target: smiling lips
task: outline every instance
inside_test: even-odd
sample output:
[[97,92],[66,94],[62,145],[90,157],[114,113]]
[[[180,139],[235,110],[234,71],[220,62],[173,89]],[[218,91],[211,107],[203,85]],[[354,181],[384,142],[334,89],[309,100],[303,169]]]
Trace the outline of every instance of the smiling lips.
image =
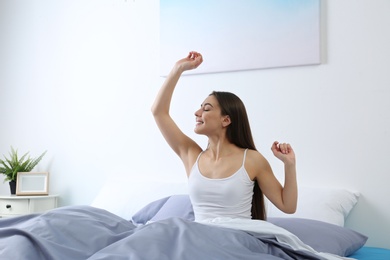
[[196,124],[197,126],[203,124],[203,121],[197,119],[196,122]]

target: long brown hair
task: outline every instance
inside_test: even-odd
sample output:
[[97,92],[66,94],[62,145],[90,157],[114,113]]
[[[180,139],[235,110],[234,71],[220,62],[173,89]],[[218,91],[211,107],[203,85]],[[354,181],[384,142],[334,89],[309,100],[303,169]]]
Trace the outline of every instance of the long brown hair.
[[[230,115],[231,123],[228,127],[226,132],[228,140],[232,143],[241,148],[257,150],[254,143],[247,114],[246,109],[243,103],[239,97],[234,94],[229,92],[213,91],[209,96],[213,95],[217,100],[220,106],[222,115]],[[255,181],[253,190],[252,207],[251,211],[252,213],[252,219],[257,219],[266,220],[266,214],[265,207],[264,196],[256,180]]]

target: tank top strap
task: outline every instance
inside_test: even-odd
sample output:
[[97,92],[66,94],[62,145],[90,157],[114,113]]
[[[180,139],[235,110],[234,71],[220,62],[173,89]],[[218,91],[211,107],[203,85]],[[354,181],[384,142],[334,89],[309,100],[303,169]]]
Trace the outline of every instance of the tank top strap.
[[245,148],[244,154],[242,166],[246,165],[245,164],[245,161],[248,148],[246,150]]
[[198,164],[199,159],[203,152],[204,151],[201,151],[198,156],[196,160],[196,164]]

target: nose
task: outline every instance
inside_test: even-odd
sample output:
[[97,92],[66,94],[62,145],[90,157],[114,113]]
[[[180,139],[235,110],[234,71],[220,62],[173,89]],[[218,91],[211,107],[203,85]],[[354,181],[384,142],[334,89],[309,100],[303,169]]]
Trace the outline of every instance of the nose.
[[196,110],[194,114],[196,117],[200,117],[201,115],[201,110],[203,109],[199,108],[201,109]]

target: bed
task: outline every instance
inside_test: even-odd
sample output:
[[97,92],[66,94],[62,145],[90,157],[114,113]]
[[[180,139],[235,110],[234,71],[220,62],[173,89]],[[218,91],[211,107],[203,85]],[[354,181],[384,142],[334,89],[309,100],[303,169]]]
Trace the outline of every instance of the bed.
[[[320,220],[310,216],[301,217],[306,213],[301,207],[294,217],[279,215],[273,208],[268,208],[270,216],[266,221],[219,218],[199,223],[195,222],[191,204],[185,186],[179,183],[173,184],[148,182],[146,186],[136,185],[137,189],[119,189],[109,185],[103,188],[92,205],[85,205],[61,207],[41,214],[34,214],[0,220],[0,255],[2,259],[349,259],[345,256],[357,259],[390,259],[390,250],[364,246],[367,240],[365,235],[342,226],[345,216],[357,201],[359,194],[343,190],[328,192],[328,195],[338,193],[338,206],[331,205],[332,209],[340,214],[325,214],[329,218]],[[316,205],[324,211],[329,200],[323,199],[323,205]],[[300,190],[300,194],[307,195],[310,190]],[[143,189],[142,197],[138,192]]]

